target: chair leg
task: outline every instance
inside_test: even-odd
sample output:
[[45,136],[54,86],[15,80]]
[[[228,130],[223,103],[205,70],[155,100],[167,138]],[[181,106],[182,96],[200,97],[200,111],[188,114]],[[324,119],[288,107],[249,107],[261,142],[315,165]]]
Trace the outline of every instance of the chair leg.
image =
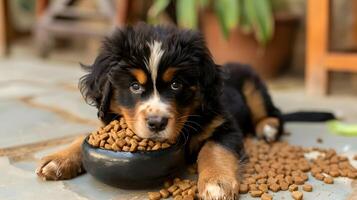
[[327,54],[328,48],[328,38],[329,24],[330,4],[329,0],[322,0],[318,1],[314,0],[307,0],[307,26],[306,63],[306,90],[308,94],[313,95],[323,95],[327,94],[328,90],[328,70],[326,67],[324,62]]
[[7,54],[8,50],[7,36],[7,32],[6,9],[6,0],[0,0],[0,57],[4,56]]

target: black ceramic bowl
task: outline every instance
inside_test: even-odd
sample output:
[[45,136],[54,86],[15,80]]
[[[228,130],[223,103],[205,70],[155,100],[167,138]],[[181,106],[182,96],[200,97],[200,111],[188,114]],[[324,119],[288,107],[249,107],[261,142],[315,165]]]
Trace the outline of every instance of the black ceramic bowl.
[[130,152],[117,152],[93,147],[87,142],[88,136],[82,144],[83,165],[86,171],[97,179],[107,184],[122,188],[133,189],[137,189],[157,186],[169,178],[177,174],[184,164],[184,150],[185,142],[182,136],[179,138],[177,143],[166,149],[155,151],[147,151],[149,152],[140,151],[132,153]]

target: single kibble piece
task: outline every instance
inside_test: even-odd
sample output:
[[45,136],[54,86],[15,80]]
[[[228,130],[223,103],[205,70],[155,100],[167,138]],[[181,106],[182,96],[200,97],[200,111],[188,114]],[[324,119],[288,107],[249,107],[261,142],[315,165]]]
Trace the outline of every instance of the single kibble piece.
[[249,192],[252,197],[259,197],[264,193],[262,191],[258,190],[252,190]]
[[170,194],[166,189],[162,189],[158,192],[160,192],[162,198],[168,198]]
[[183,200],[194,200],[194,196],[188,195],[184,196],[183,195]]
[[334,181],[333,178],[329,177],[326,177],[323,179],[324,183],[329,184],[333,184]]
[[249,190],[249,188],[247,184],[241,184],[239,187],[239,192],[242,194],[246,194]]
[[290,192],[297,191],[298,190],[298,186],[294,184],[293,184],[289,186],[289,190]]
[[149,199],[152,200],[160,200],[161,198],[161,196],[160,192],[148,192]]
[[320,173],[317,173],[317,175],[316,173],[314,177],[318,180],[323,181],[325,177],[325,176]]
[[278,184],[274,183],[270,185],[269,184],[269,189],[274,192],[278,192],[280,190],[280,186]]
[[174,200],[183,200],[183,197],[180,195],[178,195],[174,197]]
[[304,184],[302,187],[304,191],[309,192],[311,192],[313,189],[312,185],[308,184]]
[[272,195],[268,194],[269,193],[264,193],[263,195],[262,193],[261,200],[272,200],[273,199]]
[[182,189],[179,188],[173,192],[172,195],[175,196],[180,195],[182,193]]
[[258,187],[259,190],[264,192],[268,192],[268,185],[266,184],[260,184]]
[[175,185],[171,185],[173,186],[170,186],[167,190],[171,193],[175,192],[178,187]]
[[299,191],[293,191],[291,194],[294,200],[302,200],[303,198],[303,193]]
[[303,178],[299,176],[295,176],[293,179],[295,184],[300,185],[304,184],[304,182],[305,182]]
[[284,181],[285,182],[281,182],[280,185],[279,183],[281,190],[285,191],[288,190],[289,186],[289,184],[288,183]]

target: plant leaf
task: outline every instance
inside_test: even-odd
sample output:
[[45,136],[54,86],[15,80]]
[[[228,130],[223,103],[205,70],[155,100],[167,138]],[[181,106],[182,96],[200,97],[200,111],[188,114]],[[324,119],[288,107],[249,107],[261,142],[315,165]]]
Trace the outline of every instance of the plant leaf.
[[220,23],[221,29],[223,33],[226,38],[229,36],[229,31],[236,27],[238,25],[240,16],[240,11],[239,4],[238,0],[221,0],[217,1],[214,1],[214,6],[216,14]]
[[196,5],[196,0],[177,0],[176,4],[177,20],[180,27],[195,29],[197,28],[197,21],[198,21]]
[[199,6],[200,8],[204,8],[208,6],[209,6],[210,0],[198,0]]
[[272,38],[274,26],[274,21],[272,13],[272,9],[270,3],[270,1],[266,0],[245,0],[244,3],[246,12],[246,16],[248,21],[251,25],[254,30],[254,31],[257,41],[263,45],[266,45],[268,41]]
[[148,12],[148,22],[151,23],[155,23],[157,22],[157,18],[161,13],[165,11],[170,2],[170,0],[155,0],[150,8]]

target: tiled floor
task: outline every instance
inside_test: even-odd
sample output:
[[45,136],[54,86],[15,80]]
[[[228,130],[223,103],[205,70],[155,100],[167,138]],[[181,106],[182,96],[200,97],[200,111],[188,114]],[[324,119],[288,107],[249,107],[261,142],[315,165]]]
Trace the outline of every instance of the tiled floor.
[[[45,182],[37,178],[34,172],[37,160],[42,156],[66,146],[71,138],[94,129],[97,125],[95,109],[85,104],[76,88],[77,81],[83,73],[77,64],[65,62],[41,60],[31,56],[19,57],[15,56],[0,60],[0,185],[0,199],[14,200],[27,199],[127,199],[146,199],[145,191],[135,191],[123,190],[107,186],[95,180],[91,176],[86,174],[72,180],[53,182]],[[300,84],[291,84],[288,80],[271,82],[274,99],[284,112],[300,109],[329,109],[343,114],[347,120],[357,122],[357,97],[352,96],[323,98],[319,97],[306,97]],[[325,128],[324,124],[289,124],[288,128],[292,135],[286,138],[291,143],[308,146],[317,145],[316,138],[320,137],[324,139],[323,146],[336,148],[339,152],[351,155],[357,151],[357,138],[345,138],[331,135]],[[337,184],[321,188],[322,184],[318,183],[314,193],[306,194],[305,199],[345,199],[351,192],[350,183],[340,179]],[[288,192],[281,192],[275,197],[289,199]],[[242,199],[250,199],[245,194]]]

